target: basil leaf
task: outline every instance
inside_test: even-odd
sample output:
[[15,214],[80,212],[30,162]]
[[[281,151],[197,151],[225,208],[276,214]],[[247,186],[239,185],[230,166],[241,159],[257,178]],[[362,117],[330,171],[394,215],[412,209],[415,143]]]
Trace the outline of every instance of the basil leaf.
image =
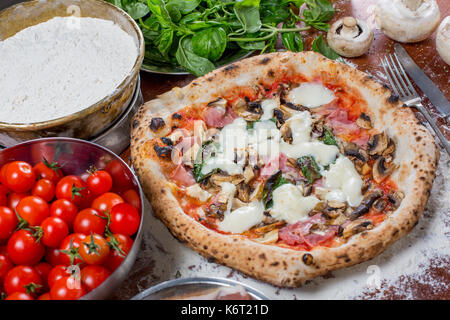
[[333,6],[330,1],[326,0],[305,0],[307,8],[303,10],[303,15],[306,20],[324,22],[328,21],[334,16],[335,10]]
[[192,38],[192,44],[194,53],[211,61],[215,61],[219,59],[222,55],[225,50],[227,43],[227,38],[226,33],[224,29],[220,27],[215,27],[202,30],[196,33]]
[[174,31],[170,29],[163,29],[155,40],[155,44],[160,52],[163,56],[167,56],[169,51],[170,51],[173,39]]
[[170,2],[166,5],[166,9],[170,17],[173,22],[177,22],[182,19],[182,15],[179,9],[176,4]]
[[191,38],[186,38],[180,39],[177,51],[175,56],[178,62],[184,69],[193,74],[197,76],[203,75],[215,69],[215,65],[209,60],[194,53]]
[[282,41],[284,46],[287,50],[295,52],[299,52],[303,51],[303,40],[299,32],[288,32],[282,34]]
[[147,5],[150,10],[155,16],[162,26],[167,27],[169,27],[172,21],[170,15],[167,10],[164,1],[160,0],[147,0]]
[[179,22],[182,24],[187,24],[193,22],[197,20],[201,17],[201,13],[199,12],[193,12],[184,16]]
[[258,32],[262,25],[260,17],[259,6],[260,0],[244,0],[242,1],[238,1],[235,3],[234,10],[236,16],[240,22],[244,31],[247,33],[253,33]]
[[184,15],[185,15],[191,12],[197,8],[201,1],[202,0],[168,0],[170,1],[166,4],[168,5],[172,5],[178,8],[179,11]]
[[337,54],[334,50],[327,46],[324,39],[322,34],[315,39],[314,40],[312,46],[312,50],[320,53],[326,57],[333,60],[340,58],[339,54]]
[[262,23],[276,25],[281,22],[286,21],[289,16],[288,6],[282,4],[283,0],[261,0],[259,8]]
[[263,193],[262,200],[264,204],[266,209],[272,207],[273,203],[272,198],[273,191],[279,187],[284,184],[290,183],[288,180],[283,177],[282,178],[282,174],[281,170],[279,170],[267,179],[265,183]]
[[329,128],[325,127],[323,127],[324,131],[324,133],[322,137],[318,138],[319,140],[324,142],[325,144],[329,145],[333,145],[338,146],[338,145],[333,134]]
[[320,169],[313,156],[304,156],[297,159],[297,162],[303,174],[303,175],[307,180],[309,184],[312,184],[314,181],[322,176],[320,173]]
[[145,4],[141,2],[134,2],[126,5],[124,9],[132,18],[136,20],[141,18],[147,15],[150,11],[149,7]]

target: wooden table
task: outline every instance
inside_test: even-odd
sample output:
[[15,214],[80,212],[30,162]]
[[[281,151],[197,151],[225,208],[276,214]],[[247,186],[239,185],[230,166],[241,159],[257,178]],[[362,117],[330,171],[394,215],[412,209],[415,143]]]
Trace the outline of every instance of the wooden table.
[[[450,262],[449,255],[444,255],[438,266],[431,265],[426,271],[431,279],[443,284],[442,288],[437,290],[430,284],[425,283],[419,279],[409,279],[400,283],[397,288],[392,288],[384,291],[383,298],[392,299],[402,299],[402,289],[409,292],[413,292],[413,299],[450,299],[450,293],[448,289],[450,281]],[[406,49],[416,62],[435,83],[450,101],[449,75],[450,67],[439,56],[435,48],[435,32],[430,38],[420,43],[404,45]],[[393,51],[393,46],[395,42],[387,38],[379,29],[374,29],[374,41],[368,54],[361,57],[347,60],[358,69],[368,73],[381,82],[389,84],[379,63],[380,57]],[[195,77],[191,75],[185,76],[168,76],[152,74],[141,72],[142,90],[145,102],[176,86],[182,87],[192,81]],[[377,1],[369,0],[341,0],[333,2],[337,12],[332,22],[344,16],[352,15],[357,18],[365,20],[370,26],[375,27],[374,16],[374,8]],[[142,263],[140,268],[131,273],[133,277],[123,285],[116,295],[116,298],[127,298],[138,292],[137,283],[152,273],[152,265],[142,268]],[[425,96],[424,105],[431,110],[434,118],[438,123],[443,133],[450,139],[450,127],[444,123],[443,119]],[[450,0],[438,0],[442,18],[450,15]],[[306,50],[310,49],[317,32],[304,32]],[[374,296],[374,292],[362,293],[361,298]],[[127,160],[129,156],[129,149],[122,156]],[[142,256],[137,259],[147,259]],[[442,214],[449,214],[449,212],[442,212]],[[417,117],[422,120],[421,115]],[[419,88],[419,93],[423,96]]]

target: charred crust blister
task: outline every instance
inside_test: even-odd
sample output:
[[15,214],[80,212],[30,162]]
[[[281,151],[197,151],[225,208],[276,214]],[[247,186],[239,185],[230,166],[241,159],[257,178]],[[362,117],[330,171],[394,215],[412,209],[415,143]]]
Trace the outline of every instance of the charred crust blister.
[[399,101],[399,97],[397,95],[393,94],[391,94],[387,99],[388,102],[392,104],[394,104],[398,102]]
[[151,119],[150,128],[153,132],[157,131],[164,127],[165,125],[165,123],[163,119],[159,117],[156,117]]
[[175,113],[172,115],[172,119],[179,120],[181,120],[183,118],[181,114],[177,113]]
[[159,158],[166,160],[168,160],[171,158],[172,148],[173,147],[167,146],[161,147],[157,145],[153,145],[155,146],[153,147]]

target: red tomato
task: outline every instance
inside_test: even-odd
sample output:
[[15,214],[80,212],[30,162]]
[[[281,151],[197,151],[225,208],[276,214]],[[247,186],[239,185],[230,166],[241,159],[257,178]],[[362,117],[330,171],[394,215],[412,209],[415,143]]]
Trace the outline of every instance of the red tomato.
[[39,296],[37,300],[51,300],[50,293],[48,292],[46,293],[45,293]]
[[8,195],[8,207],[12,209],[13,210],[15,210],[19,202],[24,198],[28,196],[30,196],[30,194],[26,193],[17,193],[13,192]]
[[86,235],[90,235],[92,233],[103,235],[108,221],[104,218],[102,218],[97,210],[90,208],[88,208],[83,210],[78,213],[74,220],[73,225],[74,232],[78,233],[82,233]]
[[60,246],[60,250],[62,250],[62,254],[60,258],[60,264],[68,266],[72,264],[83,264],[83,261],[79,253],[79,249],[82,242],[86,236],[80,233],[74,233],[67,236],[62,242]]
[[78,209],[76,205],[70,201],[65,199],[59,199],[54,201],[51,205],[50,210],[50,216],[57,217],[65,221],[69,227],[72,227],[73,221],[78,212]]
[[51,288],[57,280],[58,280],[64,277],[70,276],[70,272],[68,271],[66,266],[62,265],[56,265],[58,266],[54,266],[50,271],[48,275],[48,284],[49,288]]
[[37,179],[47,179],[53,182],[55,186],[63,176],[63,174],[57,162],[54,162],[50,163],[46,160],[44,158],[44,161],[37,164],[33,167],[34,171],[36,175]]
[[18,204],[16,208],[17,212],[21,218],[27,221],[30,226],[39,226],[44,219],[48,217],[50,213],[50,209],[48,203],[40,197],[36,196],[29,196],[22,199]]
[[138,212],[135,207],[130,204],[126,203],[121,203],[114,206],[111,211],[110,218],[110,223],[109,227],[112,232],[126,235],[130,236],[137,232],[140,224],[140,216]]
[[121,194],[122,198],[123,196],[124,201],[134,206],[138,211],[139,212],[141,212],[141,200],[139,194],[133,189],[129,189]]
[[4,282],[3,281],[5,277],[9,270],[11,270],[14,266],[14,265],[11,261],[6,254],[0,254],[0,284]]
[[15,161],[10,163],[9,163],[4,173],[6,180],[6,186],[15,192],[21,192],[21,193],[29,191],[34,185],[36,178],[33,169],[31,165],[25,162],[21,161]]
[[68,200],[72,202],[76,205],[82,203],[83,199],[87,197],[89,191],[88,191],[86,183],[79,177],[74,175],[70,175],[64,177],[60,180],[56,186],[56,195],[57,199],[64,199]]
[[7,300],[25,300],[23,301],[30,300],[34,300],[34,298],[29,294],[20,292],[16,292],[9,295],[4,299]]
[[0,239],[8,239],[13,233],[18,223],[18,219],[15,213],[9,208],[4,206],[0,206]]
[[46,248],[45,258],[45,262],[46,261],[53,266],[55,266],[61,264],[62,264],[64,253],[61,252],[59,248]]
[[20,265],[15,267],[8,272],[5,278],[4,283],[4,288],[7,295],[17,292],[27,293],[31,294],[38,293],[42,285],[42,281],[40,277],[38,272],[33,268],[29,266],[24,265]]
[[41,226],[43,233],[41,240],[43,244],[49,247],[58,247],[65,238],[69,233],[69,227],[65,221],[57,217],[48,217],[42,222]]
[[9,164],[10,163],[7,163],[3,165],[0,169],[0,180],[1,184],[6,186],[7,182],[6,175],[6,171]]
[[96,209],[100,214],[104,215],[105,211],[106,212],[110,213],[112,208],[116,205],[124,202],[123,198],[118,195],[118,194],[110,192],[108,192],[101,195],[94,200],[92,204],[92,208]]
[[108,163],[105,169],[111,176],[113,180],[113,187],[119,190],[126,190],[132,188],[132,176],[126,173],[124,165],[118,160],[116,159]]
[[89,189],[96,195],[100,195],[107,192],[111,190],[113,182],[111,175],[106,171],[104,170],[99,170],[90,174],[86,181],[87,184]]
[[50,296],[52,300],[76,300],[80,298],[85,295],[86,291],[80,281],[71,276],[67,276],[60,279],[55,282],[51,288],[50,292]]
[[35,265],[41,260],[45,253],[45,248],[40,242],[39,243],[29,230],[22,229],[13,233],[8,242],[7,247],[8,256],[14,264],[19,265]]
[[105,262],[110,252],[110,248],[105,238],[98,234],[92,234],[85,237],[80,246],[79,252],[84,261],[88,264],[93,265],[99,265]]
[[55,194],[55,187],[52,181],[51,181],[47,179],[41,179],[36,182],[36,183],[32,190],[32,195],[41,197],[43,199],[48,202],[49,202],[54,198]]
[[43,291],[49,290],[48,281],[49,272],[51,271],[52,267],[49,263],[43,262],[41,262],[34,266],[34,268],[38,273],[39,274],[43,285],[42,290]]
[[118,234],[114,234],[108,237],[107,240],[111,247],[110,253],[107,259],[104,264],[107,268],[113,272],[122,262],[131,249],[133,244],[133,240],[129,237],[124,235]]
[[0,190],[0,206],[7,206],[7,194],[4,190]]
[[96,288],[111,275],[111,273],[107,268],[97,265],[88,265],[81,270],[81,279],[82,283],[88,292],[89,292]]
[[88,189],[86,189],[85,195],[78,205],[77,205],[79,209],[80,210],[91,207],[91,205],[94,199],[95,199],[95,195]]

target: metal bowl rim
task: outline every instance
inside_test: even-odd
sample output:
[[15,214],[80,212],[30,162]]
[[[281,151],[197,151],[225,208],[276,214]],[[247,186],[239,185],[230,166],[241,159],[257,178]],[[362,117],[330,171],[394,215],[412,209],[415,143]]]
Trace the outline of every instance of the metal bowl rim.
[[[99,110],[112,98],[121,94],[122,90],[126,87],[139,72],[145,53],[145,44],[143,34],[136,22],[123,10],[106,1],[96,0],[88,0],[103,6],[108,6],[127,19],[131,24],[138,38],[138,54],[133,66],[123,81],[111,93],[95,103],[77,112],[58,118],[44,121],[29,123],[9,123],[0,121],[0,129],[33,131],[61,125],[87,116]],[[31,0],[29,1],[21,2],[8,7],[0,11],[0,14],[6,11],[14,11],[16,7],[25,5],[28,6],[40,4],[41,0]]]
[[258,300],[269,300],[269,298],[259,291],[248,285],[242,282],[234,280],[221,278],[217,277],[191,277],[187,278],[181,278],[169,280],[163,282],[155,285],[146,289],[133,297],[131,300],[142,300],[146,297],[150,295],[158,292],[165,289],[172,288],[179,286],[193,284],[199,284],[203,283],[207,284],[224,285],[239,285],[243,286],[250,295]]
[[[27,145],[31,145],[38,142],[44,141],[52,141],[56,140],[70,142],[82,143],[90,145],[103,151],[113,156],[114,160],[118,160],[128,169],[137,185],[139,192],[141,208],[140,213],[140,225],[134,237],[136,240],[141,234],[143,229],[144,215],[144,196],[139,180],[130,166],[119,156],[107,148],[93,142],[81,139],[74,138],[68,137],[48,137],[44,138],[40,138],[26,141],[4,149],[0,150],[0,154],[10,149],[17,148]],[[129,257],[129,255],[127,255],[120,265],[111,274],[105,281],[96,288],[82,297],[81,299],[85,300],[89,300],[89,296],[96,292],[97,289],[101,288],[106,285],[109,279],[112,279],[112,274],[119,272],[121,267]],[[133,239],[133,244],[130,250],[130,252],[133,250],[139,250],[139,248],[134,249],[137,244]]]

